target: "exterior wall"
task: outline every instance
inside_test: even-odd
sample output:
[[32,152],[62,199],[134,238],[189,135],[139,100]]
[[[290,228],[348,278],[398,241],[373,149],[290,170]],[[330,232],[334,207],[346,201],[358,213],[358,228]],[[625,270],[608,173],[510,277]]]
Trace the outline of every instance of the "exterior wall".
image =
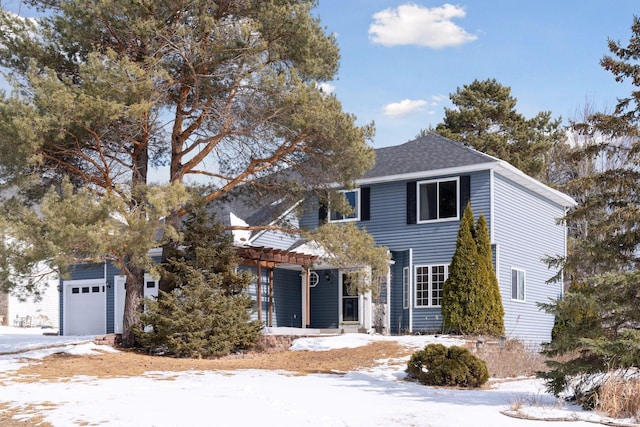
[[[339,318],[339,279],[337,270],[316,270],[319,276],[319,281],[318,285],[310,289],[310,328],[338,328]],[[329,272],[329,281],[325,276]]]
[[[415,266],[451,263],[455,248],[460,221],[456,220],[417,224],[407,224],[407,181],[396,181],[370,185],[370,220],[357,222],[358,226],[363,227],[372,235],[378,245],[385,246],[393,253],[404,251],[410,248],[413,250],[413,264],[410,269],[412,277],[411,300],[412,310],[403,310],[402,299],[402,269],[397,268],[398,262],[393,270],[394,276],[390,311],[391,319],[391,333],[408,331],[419,332],[435,332],[441,330],[442,322],[441,309],[437,307],[415,307]],[[489,170],[470,173],[470,202],[476,218],[481,214],[485,217],[490,228],[492,223],[491,208],[491,174]],[[318,211],[306,211],[301,220],[301,226],[308,228],[313,228],[319,225]],[[453,176],[429,176],[428,180],[455,177]],[[409,311],[411,312],[411,322],[409,322]]]
[[59,282],[57,278],[48,280],[41,300],[36,300],[32,297],[28,297],[26,300],[22,301],[18,298],[10,294],[4,294],[6,298],[6,304],[5,324],[9,326],[21,326],[44,327],[58,328],[59,324],[58,287]]
[[[554,320],[553,316],[540,311],[536,304],[561,296],[562,283],[545,283],[558,272],[549,268],[541,260],[546,257],[565,253],[565,227],[555,222],[564,215],[564,208],[551,202],[507,179],[495,173],[494,184],[494,216],[496,225],[494,229],[494,242],[497,246],[497,272],[505,313],[505,328],[507,336],[519,339],[534,345],[549,341]],[[525,271],[525,301],[512,300],[511,295],[511,268],[517,268]]]
[[[257,235],[251,240],[251,244],[257,246],[261,246],[278,249],[288,249],[295,243],[298,238],[298,236],[287,234],[277,231],[268,230]],[[283,220],[292,228],[298,228],[299,222],[294,213],[290,212]]]
[[302,327],[302,309],[303,305],[302,298],[302,291],[301,272],[296,270],[275,269],[274,274],[274,327]]
[[390,305],[389,311],[390,319],[390,329],[389,333],[394,334],[401,334],[409,330],[409,309],[404,309],[403,298],[403,269],[409,265],[409,250],[405,251],[392,251],[392,255],[394,263],[391,267]]

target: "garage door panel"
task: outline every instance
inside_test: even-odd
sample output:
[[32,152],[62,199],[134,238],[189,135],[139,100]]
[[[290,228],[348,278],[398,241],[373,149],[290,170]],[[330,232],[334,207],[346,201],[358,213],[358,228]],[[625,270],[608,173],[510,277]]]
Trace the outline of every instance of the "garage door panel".
[[85,335],[102,334],[106,333],[106,290],[103,282],[83,282],[70,281],[65,283],[65,302],[64,309],[65,313],[64,326],[64,335]]

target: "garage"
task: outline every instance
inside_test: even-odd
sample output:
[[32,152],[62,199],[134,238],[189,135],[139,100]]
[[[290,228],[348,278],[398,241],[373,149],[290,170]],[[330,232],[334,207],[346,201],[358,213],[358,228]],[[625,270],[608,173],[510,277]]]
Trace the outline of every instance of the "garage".
[[106,287],[103,279],[97,280],[72,280],[63,282],[63,293],[64,315],[63,323],[64,335],[93,335],[106,333]]

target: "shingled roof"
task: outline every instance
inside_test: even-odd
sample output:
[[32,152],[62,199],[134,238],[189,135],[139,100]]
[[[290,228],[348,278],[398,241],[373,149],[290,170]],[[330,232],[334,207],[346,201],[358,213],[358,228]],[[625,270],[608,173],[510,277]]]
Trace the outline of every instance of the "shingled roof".
[[396,146],[375,149],[376,159],[374,167],[365,174],[363,179],[394,176],[419,172],[424,172],[484,164],[496,162],[495,158],[484,154],[472,148],[434,133],[419,138]]

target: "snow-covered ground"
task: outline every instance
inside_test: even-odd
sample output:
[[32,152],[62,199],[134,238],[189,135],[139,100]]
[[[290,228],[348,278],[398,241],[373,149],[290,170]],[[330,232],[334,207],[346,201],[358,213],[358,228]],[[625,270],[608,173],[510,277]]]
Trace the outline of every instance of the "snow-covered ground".
[[[0,327],[0,403],[13,408],[28,408],[31,415],[35,410],[54,426],[75,426],[84,425],[153,427],[168,426],[364,426],[524,426],[550,426],[549,420],[567,420],[575,427],[594,426],[593,422],[613,421],[565,404],[545,392],[542,383],[534,378],[492,382],[490,388],[479,390],[457,390],[427,387],[406,380],[402,367],[384,363],[378,368],[350,372],[344,375],[321,374],[300,376],[282,371],[249,370],[224,372],[197,371],[177,372],[149,372],[139,377],[102,379],[80,376],[61,382],[22,383],[13,381],[17,370],[27,359],[39,359],[56,352],[87,354],[97,351],[90,337],[67,337],[43,336],[40,331]],[[333,348],[362,346],[373,340],[396,340],[405,345],[420,348],[430,341],[457,345],[457,340],[425,336],[389,337],[350,334],[341,336],[297,339],[291,350],[327,351]],[[516,409],[522,414],[541,420],[534,421],[509,417],[503,413],[514,413]],[[629,420],[615,420],[621,425],[632,425]],[[101,351],[110,350],[104,346],[99,346]]]

